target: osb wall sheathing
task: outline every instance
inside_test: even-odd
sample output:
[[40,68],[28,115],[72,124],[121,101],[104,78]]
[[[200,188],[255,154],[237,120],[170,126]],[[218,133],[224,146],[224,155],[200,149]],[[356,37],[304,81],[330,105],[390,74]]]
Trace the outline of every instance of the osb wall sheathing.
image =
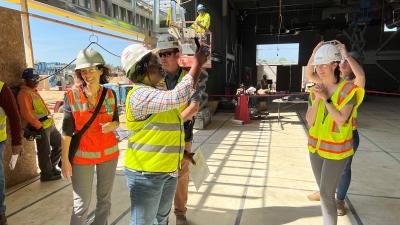
[[[22,27],[20,14],[13,10],[1,7],[0,8],[0,79],[10,87],[20,84],[20,77],[21,73],[25,67],[25,58]],[[12,172],[8,167],[11,156],[11,139],[9,123],[7,126],[7,135],[8,139],[4,153],[4,166],[6,181],[6,186],[9,187],[23,182],[37,176],[36,154],[34,144],[34,142],[30,142],[23,140],[24,151],[17,161],[16,167]]]

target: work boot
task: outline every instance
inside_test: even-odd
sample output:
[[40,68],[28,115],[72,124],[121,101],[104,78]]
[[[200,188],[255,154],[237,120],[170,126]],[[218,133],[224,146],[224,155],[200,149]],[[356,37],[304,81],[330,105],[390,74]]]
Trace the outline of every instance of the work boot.
[[176,215],[176,225],[188,225],[187,220],[185,215]]
[[315,192],[307,196],[307,198],[311,201],[320,201],[320,192],[318,191]]
[[7,219],[4,213],[2,214],[0,214],[0,225],[7,225],[8,223],[7,224]]
[[336,200],[337,214],[338,216],[342,216],[346,215],[345,201],[343,200],[337,200],[339,199]]
[[40,178],[41,182],[45,182],[50,181],[58,180],[62,178],[60,174],[56,175],[58,174],[41,174]]
[[53,175],[61,175],[61,170],[57,169],[58,168],[53,168],[52,173],[53,171]]

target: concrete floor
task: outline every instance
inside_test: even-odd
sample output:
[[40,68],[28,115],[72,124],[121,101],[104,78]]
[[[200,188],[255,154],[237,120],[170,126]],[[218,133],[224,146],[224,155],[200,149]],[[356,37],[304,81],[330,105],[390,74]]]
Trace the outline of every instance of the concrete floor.
[[[265,120],[256,120],[245,126],[239,126],[229,123],[233,115],[220,113],[213,116],[213,123],[205,130],[195,131],[194,148],[201,147],[207,159],[211,174],[198,192],[190,183],[187,216],[191,225],[280,225],[284,224],[311,225],[321,225],[322,220],[319,202],[311,202],[305,197],[317,189],[310,166],[306,145],[307,141],[303,120],[306,105],[297,105],[281,113],[282,119],[280,125],[277,121],[277,113],[271,113]],[[361,143],[353,163],[353,178],[348,197],[351,211],[348,215],[339,218],[338,225],[400,225],[400,151],[398,147],[400,143],[400,116],[400,98],[368,97],[360,110],[360,129]],[[42,183],[36,179],[8,190],[6,200],[9,225],[56,225],[69,224],[72,200],[72,192],[70,182],[58,181]],[[122,152],[113,192],[110,224],[129,224],[130,206],[125,178],[122,173],[125,141],[120,146]],[[174,216],[170,215],[170,224],[175,225]],[[92,209],[96,206],[93,200]]]

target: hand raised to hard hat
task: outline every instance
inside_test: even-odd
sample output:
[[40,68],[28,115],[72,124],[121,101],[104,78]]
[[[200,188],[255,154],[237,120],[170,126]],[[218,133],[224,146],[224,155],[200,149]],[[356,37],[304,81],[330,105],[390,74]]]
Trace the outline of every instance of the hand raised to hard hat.
[[344,60],[345,59],[349,56],[349,55],[347,50],[344,44],[337,40],[332,40],[336,42],[336,46],[340,52]]

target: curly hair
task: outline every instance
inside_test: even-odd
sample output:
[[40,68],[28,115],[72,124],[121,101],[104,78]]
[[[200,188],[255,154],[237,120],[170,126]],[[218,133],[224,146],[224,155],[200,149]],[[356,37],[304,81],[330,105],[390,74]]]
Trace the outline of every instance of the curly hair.
[[135,83],[142,83],[145,77],[145,76],[149,74],[149,68],[152,64],[152,60],[158,60],[158,58],[155,54],[151,53],[149,53],[143,57],[140,61],[136,63],[135,67],[129,70],[127,74],[128,79]]
[[[110,75],[110,69],[104,65],[100,64],[102,65],[96,65],[97,69],[102,71],[102,76],[101,74],[99,82],[100,84],[104,84],[108,83],[108,79]],[[79,70],[75,70],[75,74],[77,78],[81,83],[84,86],[88,85],[86,83],[82,77],[81,70],[77,69]]]

